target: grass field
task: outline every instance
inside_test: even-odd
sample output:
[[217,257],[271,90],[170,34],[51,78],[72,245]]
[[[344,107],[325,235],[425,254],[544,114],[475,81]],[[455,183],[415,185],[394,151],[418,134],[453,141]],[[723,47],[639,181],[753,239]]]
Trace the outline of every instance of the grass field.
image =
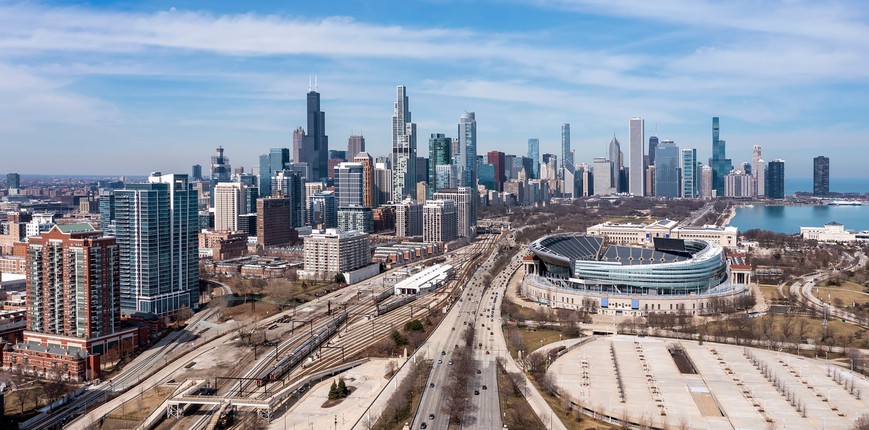
[[[561,340],[562,340],[561,331],[559,330],[547,329],[530,329],[522,327],[517,329],[525,349],[525,357],[544,345]],[[512,356],[517,357],[517,350],[511,342],[507,342],[508,346],[508,349]]]
[[772,303],[777,300],[787,299],[779,293],[778,285],[760,284],[759,288],[765,299],[768,303]]
[[815,294],[818,299],[830,304],[836,304],[838,298],[844,306],[853,306],[854,303],[863,304],[869,302],[869,295],[863,292],[864,288],[860,285],[846,280],[841,286],[823,286],[815,288]]
[[[768,319],[773,319],[773,339],[778,340],[782,339],[782,325],[786,318],[793,318],[792,336],[796,336],[798,324],[802,320],[806,322],[806,338],[817,340],[823,335],[823,319],[819,317],[799,316],[786,316],[772,314],[768,314],[761,317],[749,320],[755,325],[754,331],[760,339],[760,328]],[[865,330],[855,325],[842,322],[836,319],[829,319],[828,324],[828,332],[836,338],[837,345],[842,346],[848,339],[852,339],[850,346],[865,348],[869,345],[869,336],[865,335]],[[728,323],[722,321],[708,322],[708,335],[719,335],[721,326]],[[736,330],[732,323],[728,327],[728,336],[736,336]]]

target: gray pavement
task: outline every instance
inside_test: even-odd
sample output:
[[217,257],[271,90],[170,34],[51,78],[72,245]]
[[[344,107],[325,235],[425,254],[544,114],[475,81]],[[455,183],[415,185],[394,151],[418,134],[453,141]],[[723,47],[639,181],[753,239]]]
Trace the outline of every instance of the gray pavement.
[[[636,425],[652,425],[656,427],[675,425],[701,429],[766,428],[849,429],[860,411],[869,411],[869,379],[831,365],[829,374],[824,360],[804,358],[771,350],[730,345],[647,337],[610,336],[596,339],[562,356],[550,366],[550,374],[575,402],[607,419],[627,420]],[[693,364],[697,374],[681,373],[668,349],[675,345],[681,346]],[[854,395],[844,382],[854,385]],[[624,388],[622,395],[619,391],[619,378]]]

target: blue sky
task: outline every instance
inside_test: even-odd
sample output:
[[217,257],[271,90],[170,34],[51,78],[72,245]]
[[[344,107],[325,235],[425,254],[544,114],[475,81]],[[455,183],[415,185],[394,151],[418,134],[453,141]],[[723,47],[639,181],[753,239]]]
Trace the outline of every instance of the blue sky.
[[0,172],[79,174],[145,174],[153,170],[187,172],[192,164],[206,165],[216,146],[223,145],[233,163],[249,170],[269,147],[290,147],[292,129],[305,123],[305,96],[310,75],[317,74],[331,147],[343,149],[351,132],[364,133],[371,154],[388,153],[395,85],[407,85],[414,122],[418,123],[420,154],[427,154],[427,136],[432,133],[455,134],[459,115],[465,110],[477,112],[479,153],[494,149],[524,155],[528,137],[541,138],[541,152],[558,153],[561,123],[570,122],[577,162],[604,155],[613,133],[621,140],[626,155],[628,120],[635,115],[646,119],[646,134],[673,140],[681,147],[695,147],[704,162],[711,153],[711,116],[721,116],[721,133],[734,164],[750,160],[752,145],[763,145],[765,159],[786,159],[788,177],[811,177],[811,158],[817,155],[830,156],[832,178],[869,178],[864,165],[869,152],[869,6],[865,2],[609,0],[462,1],[196,2],[0,2]]

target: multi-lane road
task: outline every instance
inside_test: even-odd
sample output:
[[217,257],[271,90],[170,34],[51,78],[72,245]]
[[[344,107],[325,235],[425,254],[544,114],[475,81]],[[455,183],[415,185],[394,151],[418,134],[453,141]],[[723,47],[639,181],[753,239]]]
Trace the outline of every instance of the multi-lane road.
[[[449,414],[444,412],[445,390],[450,381],[450,372],[452,357],[455,351],[464,345],[463,332],[467,329],[474,330],[473,350],[476,367],[474,374],[470,376],[468,389],[471,393],[471,408],[462,421],[463,428],[474,429],[500,428],[500,410],[497,389],[497,376],[495,364],[496,351],[491,349],[494,339],[493,324],[500,324],[492,311],[500,305],[495,299],[495,294],[488,291],[489,285],[484,284],[484,279],[492,268],[496,257],[495,253],[490,253],[482,263],[472,268],[472,275],[460,281],[465,284],[459,300],[447,315],[437,330],[431,337],[424,347],[431,352],[434,364],[416,414],[410,428],[445,429],[449,427]],[[507,234],[503,233],[497,240],[504,240]]]

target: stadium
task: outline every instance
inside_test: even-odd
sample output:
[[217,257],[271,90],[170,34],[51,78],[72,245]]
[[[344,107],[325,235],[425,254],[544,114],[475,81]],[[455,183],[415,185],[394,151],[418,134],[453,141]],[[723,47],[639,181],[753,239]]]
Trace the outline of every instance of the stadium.
[[750,269],[739,256],[728,256],[720,245],[708,241],[661,238],[654,238],[654,247],[627,246],[608,244],[604,238],[578,233],[559,233],[540,238],[529,246],[530,255],[524,258],[526,274],[520,293],[541,304],[556,307],[592,310],[603,314],[639,316],[652,311],[698,314],[711,313],[722,300],[735,300],[749,293]]

